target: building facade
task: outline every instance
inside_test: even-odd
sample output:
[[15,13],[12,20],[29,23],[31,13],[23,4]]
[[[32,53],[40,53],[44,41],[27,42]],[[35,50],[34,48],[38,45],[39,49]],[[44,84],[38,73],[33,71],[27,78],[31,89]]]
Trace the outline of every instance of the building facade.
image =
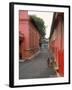
[[36,25],[32,22],[31,18],[28,14],[28,11],[24,10],[26,11],[22,10],[24,11],[20,10],[19,13],[19,57],[21,61],[21,59],[24,60],[28,60],[35,56],[39,51],[39,47],[40,49],[39,44],[40,34],[37,29]]
[[53,52],[54,60],[56,63],[56,67],[55,68],[57,72],[57,74],[58,72],[60,76],[64,76],[64,13],[54,13],[53,21],[50,34],[49,43],[49,47],[52,51]]

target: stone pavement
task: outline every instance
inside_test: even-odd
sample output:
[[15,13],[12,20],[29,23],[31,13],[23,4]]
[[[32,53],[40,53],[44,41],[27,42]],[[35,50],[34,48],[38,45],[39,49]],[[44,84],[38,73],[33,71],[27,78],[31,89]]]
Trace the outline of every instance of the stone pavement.
[[48,67],[48,65],[47,60],[49,56],[48,57],[49,54],[47,53],[49,53],[47,48],[41,48],[40,53],[35,57],[29,61],[21,62],[19,64],[19,79],[26,79],[39,78],[43,78],[56,77],[56,73],[52,67]]

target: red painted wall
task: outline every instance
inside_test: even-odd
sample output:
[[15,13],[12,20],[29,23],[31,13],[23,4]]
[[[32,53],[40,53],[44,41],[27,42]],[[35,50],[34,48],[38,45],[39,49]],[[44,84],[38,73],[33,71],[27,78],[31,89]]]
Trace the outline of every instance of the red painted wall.
[[50,44],[49,42],[50,46],[50,50],[51,48],[53,50],[53,54],[55,58],[57,66],[58,66],[58,70],[57,70],[60,75],[63,76],[64,76],[64,26],[62,17],[64,17],[63,13],[61,16],[61,14],[57,14],[59,15],[57,16],[55,22],[53,23],[56,23],[56,26],[55,26],[53,34],[50,40]]
[[34,49],[34,48],[39,49],[39,43],[40,35],[36,28],[33,24],[33,23],[30,22],[30,44],[31,46],[30,47]]
[[20,32],[24,35],[24,44],[25,42],[24,46],[25,50],[27,48],[29,48],[29,23],[28,19],[29,21],[28,11],[19,11],[19,14],[20,18],[19,16],[20,21],[19,25],[20,23],[19,28]]
[[21,9],[19,12],[19,32],[21,32],[23,34],[24,38],[23,42],[21,44],[20,49],[22,56],[23,60],[25,58],[24,54],[24,50],[29,48],[29,24],[28,19],[29,21],[28,11],[23,11],[25,10],[22,11]]
[[20,50],[19,49],[20,53],[21,56],[23,56],[19,58],[22,59],[29,59],[29,58],[33,56],[31,55],[34,55],[39,49],[39,40],[40,36],[38,31],[37,30],[37,29],[30,20],[30,16],[28,15],[28,11],[24,10],[26,11],[22,10],[24,11],[20,10],[19,13],[19,32],[23,34],[24,39],[19,46]]

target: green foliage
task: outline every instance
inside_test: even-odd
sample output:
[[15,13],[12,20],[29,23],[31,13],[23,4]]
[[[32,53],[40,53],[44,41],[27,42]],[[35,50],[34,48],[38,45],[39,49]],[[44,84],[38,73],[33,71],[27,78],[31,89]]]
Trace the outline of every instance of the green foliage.
[[32,15],[31,18],[37,27],[39,32],[43,38],[45,35],[45,27],[46,29],[43,19],[34,15]]

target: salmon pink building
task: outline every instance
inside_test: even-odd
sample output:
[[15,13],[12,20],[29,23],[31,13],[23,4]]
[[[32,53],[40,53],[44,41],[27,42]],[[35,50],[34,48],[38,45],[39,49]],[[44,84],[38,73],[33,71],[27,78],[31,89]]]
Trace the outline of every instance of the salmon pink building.
[[19,55],[20,61],[22,59],[23,60],[27,60],[32,58],[37,54],[38,54],[40,46],[39,48],[39,45],[40,33],[38,32],[37,27],[32,19],[28,14],[28,11],[27,10],[23,11],[25,10],[20,10],[19,13]]
[[53,21],[50,34],[49,43],[49,47],[52,51],[53,52],[54,60],[56,63],[56,67],[55,68],[57,72],[57,74],[58,72],[60,76],[64,76],[64,13],[54,13]]

